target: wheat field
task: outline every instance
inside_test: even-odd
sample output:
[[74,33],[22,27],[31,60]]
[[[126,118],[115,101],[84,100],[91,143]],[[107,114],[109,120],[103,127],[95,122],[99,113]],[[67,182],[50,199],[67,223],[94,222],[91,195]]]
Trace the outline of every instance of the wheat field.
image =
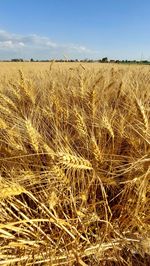
[[0,265],[65,265],[69,266],[104,265],[108,266],[129,265],[149,265],[150,257],[150,122],[150,70],[148,66],[139,66],[103,64],[57,63],[0,63]]

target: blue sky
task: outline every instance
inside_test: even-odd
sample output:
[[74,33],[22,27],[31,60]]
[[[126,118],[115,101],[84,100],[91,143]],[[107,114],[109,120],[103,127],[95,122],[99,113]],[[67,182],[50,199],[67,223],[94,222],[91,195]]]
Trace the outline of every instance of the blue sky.
[[0,0],[0,59],[8,59],[16,57],[41,59],[62,58],[65,56],[69,59],[81,58],[101,58],[106,56],[110,59],[146,59],[150,60],[150,0]]

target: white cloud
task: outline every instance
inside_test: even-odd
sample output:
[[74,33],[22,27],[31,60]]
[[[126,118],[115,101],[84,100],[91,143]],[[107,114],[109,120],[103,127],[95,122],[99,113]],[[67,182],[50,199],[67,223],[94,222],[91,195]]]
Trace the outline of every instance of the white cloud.
[[25,46],[23,42],[14,42],[11,40],[7,40],[9,41],[0,41],[0,49],[6,49],[4,50],[11,49],[15,49],[20,47],[24,47]]
[[48,41],[45,43],[48,47],[57,48],[57,44],[53,42],[49,41]]
[[14,57],[12,56],[30,57],[43,58],[60,57],[62,58],[64,54],[67,54],[70,58],[89,57],[93,54],[95,53],[95,52],[82,45],[72,44],[62,44],[53,42],[49,37],[40,36],[35,34],[27,35],[21,35],[7,32],[3,30],[0,30],[0,59],[6,58],[8,55]]
[[5,48],[3,49],[7,48],[11,48],[12,46],[12,41],[10,40],[8,41],[0,41],[0,48]]
[[18,45],[24,47],[26,45],[22,42],[19,42]]

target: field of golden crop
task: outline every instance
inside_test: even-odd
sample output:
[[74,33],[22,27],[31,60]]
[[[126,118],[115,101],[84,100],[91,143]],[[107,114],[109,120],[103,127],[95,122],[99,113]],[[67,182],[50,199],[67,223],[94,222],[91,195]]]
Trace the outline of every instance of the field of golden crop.
[[39,265],[94,266],[103,265],[107,266],[132,265],[148,266],[150,261],[150,118],[150,70],[148,66],[139,66],[102,64],[36,63],[0,63],[0,265]]

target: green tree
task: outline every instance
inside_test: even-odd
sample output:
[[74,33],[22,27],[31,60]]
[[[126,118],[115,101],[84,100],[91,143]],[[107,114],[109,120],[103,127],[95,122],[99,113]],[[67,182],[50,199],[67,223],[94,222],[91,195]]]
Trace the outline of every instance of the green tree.
[[108,62],[108,58],[107,57],[103,57],[105,58],[102,58],[102,61],[103,63]]

